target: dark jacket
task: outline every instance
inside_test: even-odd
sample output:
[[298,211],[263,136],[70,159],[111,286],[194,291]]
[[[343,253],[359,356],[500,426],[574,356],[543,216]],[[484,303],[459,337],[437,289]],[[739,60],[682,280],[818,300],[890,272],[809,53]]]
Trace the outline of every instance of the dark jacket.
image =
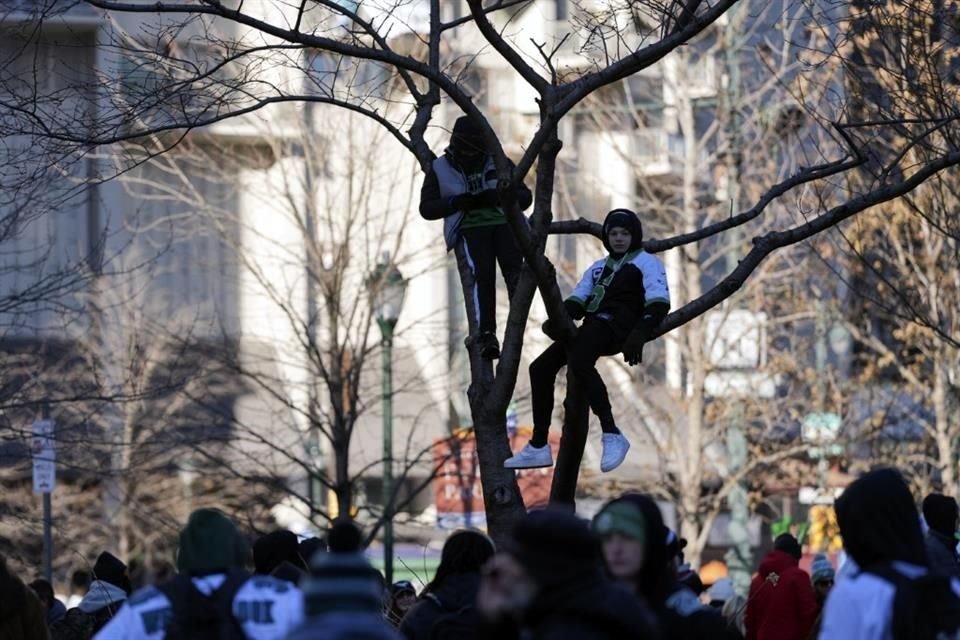
[[781,551],[773,551],[766,556],[751,584],[745,618],[747,640],[804,640],[809,633],[817,614],[816,600],[809,575],[798,566],[798,558]]
[[480,583],[480,575],[475,573],[468,574],[453,574],[448,576],[436,590],[423,594],[418,601],[406,614],[400,624],[400,632],[409,640],[430,640],[434,623],[441,617],[461,610],[465,607],[475,605]]
[[960,560],[956,551],[957,540],[938,531],[930,529],[925,536],[925,545],[929,567],[932,572],[953,577],[960,577]]
[[48,640],[49,636],[46,621],[46,611],[38,597],[15,576],[8,573],[4,565],[0,570],[0,640]]
[[524,624],[527,634],[522,637],[537,640],[590,640],[649,639],[660,638],[656,622],[645,603],[621,586],[603,578],[598,569],[595,576],[559,587],[548,589],[538,597],[525,616]]
[[[419,209],[422,217],[429,220],[437,220],[452,215],[457,211],[446,198],[442,197],[438,178],[432,167],[427,170],[421,190]],[[529,207],[533,200],[532,192],[522,181],[516,190],[516,201],[519,208],[523,210]],[[468,168],[462,168],[453,154],[449,151],[443,155],[451,165],[462,170],[471,170]],[[509,164],[513,169],[513,162]]]

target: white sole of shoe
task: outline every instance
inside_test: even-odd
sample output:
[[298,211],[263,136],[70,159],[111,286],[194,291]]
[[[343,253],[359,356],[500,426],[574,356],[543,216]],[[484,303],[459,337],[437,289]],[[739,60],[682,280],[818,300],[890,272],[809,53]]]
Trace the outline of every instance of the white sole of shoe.
[[546,468],[554,466],[552,460],[548,463],[530,463],[512,462],[508,460],[504,462],[504,468],[518,470],[540,468]]

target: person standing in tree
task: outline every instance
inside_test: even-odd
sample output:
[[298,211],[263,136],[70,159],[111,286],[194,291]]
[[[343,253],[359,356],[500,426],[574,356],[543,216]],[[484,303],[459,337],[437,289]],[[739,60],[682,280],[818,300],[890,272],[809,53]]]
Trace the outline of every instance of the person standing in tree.
[[[534,424],[532,439],[519,452],[505,461],[504,467],[515,469],[547,467],[553,464],[551,451],[547,443],[554,402],[554,388],[557,374],[564,365],[569,366],[585,392],[591,409],[598,418],[603,432],[601,471],[608,472],[618,467],[625,459],[630,443],[615,424],[606,387],[595,366],[599,357],[623,353],[627,364],[634,365],[642,362],[642,348],[670,310],[670,300],[665,271],[660,260],[642,250],[642,227],[635,213],[626,209],[616,209],[608,212],[602,227],[602,242],[609,255],[593,263],[586,271],[570,297],[563,303],[573,320],[584,320],[573,340],[566,342],[554,342],[530,366],[531,398]],[[555,341],[560,336],[550,319],[543,324],[543,331]]]
[[[523,261],[521,252],[507,224],[498,189],[496,168],[480,128],[465,115],[455,122],[449,146],[443,155],[435,159],[426,174],[421,191],[420,215],[427,220],[444,219],[444,234],[448,252],[461,242],[474,279],[474,286],[470,306],[479,332],[471,338],[479,346],[481,357],[490,360],[500,357],[500,348],[496,333],[496,265],[498,261],[510,298],[515,290]],[[532,204],[531,190],[521,183],[516,193],[516,202],[521,211]]]

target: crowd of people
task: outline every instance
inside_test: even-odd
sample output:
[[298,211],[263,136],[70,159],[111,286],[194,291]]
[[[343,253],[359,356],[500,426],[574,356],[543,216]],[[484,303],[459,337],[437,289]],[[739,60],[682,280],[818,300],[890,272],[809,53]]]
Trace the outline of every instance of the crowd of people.
[[326,538],[301,540],[289,531],[275,531],[256,540],[251,548],[234,523],[218,509],[196,509],[180,533],[175,576],[134,591],[125,562],[105,551],[96,559],[84,594],[60,602],[49,582],[39,579],[25,585],[0,558],[0,638],[7,640],[84,640],[273,639],[468,640],[472,638],[550,640],[643,639],[850,640],[960,639],[960,564],[957,553],[958,506],[954,498],[932,494],[923,501],[921,518],[902,475],[889,468],[866,473],[847,488],[835,504],[846,560],[837,571],[826,554],[815,555],[808,573],[800,568],[801,544],[789,533],[780,535],[760,563],[747,594],[737,594],[729,577],[705,586],[684,561],[684,541],[665,525],[659,507],[650,496],[630,493],[608,502],[589,522],[563,510],[547,509],[529,513],[499,545],[479,530],[459,530],[446,539],[434,577],[420,590],[408,580],[389,585],[363,555],[364,533],[350,520],[335,521]]

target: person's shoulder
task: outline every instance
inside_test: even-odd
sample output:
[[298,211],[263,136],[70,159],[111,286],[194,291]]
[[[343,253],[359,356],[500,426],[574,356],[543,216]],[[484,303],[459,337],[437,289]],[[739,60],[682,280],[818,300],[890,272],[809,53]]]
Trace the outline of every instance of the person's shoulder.
[[658,267],[662,265],[662,263],[658,257],[641,249],[633,256],[630,263],[642,269],[643,268]]
[[128,599],[126,605],[135,609],[152,607],[156,605],[165,603],[169,605],[169,600],[164,592],[158,586],[152,585],[147,585],[134,592]]
[[249,596],[272,596],[277,597],[294,596],[298,596],[300,592],[299,588],[291,582],[269,575],[254,575],[246,578],[237,590],[237,597]]

